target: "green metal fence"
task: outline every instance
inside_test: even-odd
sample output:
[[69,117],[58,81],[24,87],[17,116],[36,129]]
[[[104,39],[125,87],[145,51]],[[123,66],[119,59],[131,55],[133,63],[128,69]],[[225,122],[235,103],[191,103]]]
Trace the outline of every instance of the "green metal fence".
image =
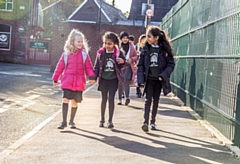
[[185,104],[193,109],[209,122],[237,146],[240,146],[240,0],[181,0],[166,14],[160,27],[167,32],[172,41],[176,59],[176,66],[171,78],[171,82],[174,92]]

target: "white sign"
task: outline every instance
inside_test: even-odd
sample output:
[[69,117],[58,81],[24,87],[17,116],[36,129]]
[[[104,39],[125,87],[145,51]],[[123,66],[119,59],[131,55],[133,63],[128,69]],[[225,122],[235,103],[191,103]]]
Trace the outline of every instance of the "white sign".
[[0,49],[9,49],[9,38],[10,38],[9,34],[1,34],[0,32]]
[[6,42],[7,40],[7,36],[3,34],[1,34],[0,37],[0,41],[2,42]]
[[146,12],[146,16],[150,18],[153,16],[153,10],[151,9],[147,9]]
[[154,14],[154,4],[152,4],[142,3],[142,8],[141,15],[145,16],[146,15],[146,11],[148,8],[148,4],[150,6],[153,12],[153,16]]

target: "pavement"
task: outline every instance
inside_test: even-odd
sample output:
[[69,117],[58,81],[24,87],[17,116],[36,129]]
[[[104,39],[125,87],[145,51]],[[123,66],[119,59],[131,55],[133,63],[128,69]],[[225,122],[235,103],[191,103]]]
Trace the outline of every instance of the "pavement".
[[[29,133],[0,154],[0,164],[60,164],[64,163],[79,164],[139,164],[143,163],[160,164],[170,164],[174,163],[181,164],[235,164],[240,163],[235,153],[230,150],[226,145],[231,143],[207,123],[199,119],[196,113],[191,109],[181,105],[181,101],[176,97],[168,97],[161,95],[157,117],[156,120],[157,130],[151,130],[147,133],[142,131],[144,98],[136,98],[135,92],[135,88],[131,88],[130,103],[128,106],[122,105],[116,105],[113,119],[114,129],[108,129],[105,124],[105,128],[99,128],[101,99],[96,84],[84,92],[83,102],[79,106],[75,119],[77,129],[71,129],[68,127],[62,130],[56,129],[61,121],[61,109],[43,122]],[[106,110],[106,119],[108,119],[108,110]],[[59,97],[59,103],[61,103],[61,97]],[[114,103],[117,104],[117,98]]]

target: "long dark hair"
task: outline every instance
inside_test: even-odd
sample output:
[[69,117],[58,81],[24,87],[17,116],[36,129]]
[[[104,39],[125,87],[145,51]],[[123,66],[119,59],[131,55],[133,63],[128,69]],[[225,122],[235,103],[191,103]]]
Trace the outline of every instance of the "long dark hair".
[[174,56],[173,50],[171,44],[169,37],[168,37],[166,32],[162,30],[157,26],[150,26],[147,28],[147,32],[146,32],[147,34],[150,33],[155,37],[159,36],[158,43],[158,45],[161,47],[162,46],[164,50],[169,54],[167,55],[171,55]]
[[110,40],[119,47],[120,50],[120,42],[119,38],[117,34],[113,32],[107,32],[102,36],[102,40],[105,41],[106,39]]

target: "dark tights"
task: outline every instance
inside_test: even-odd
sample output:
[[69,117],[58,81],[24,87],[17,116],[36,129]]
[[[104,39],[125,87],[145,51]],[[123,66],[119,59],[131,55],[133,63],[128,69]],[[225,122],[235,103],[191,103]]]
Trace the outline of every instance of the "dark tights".
[[100,86],[102,83],[101,90],[102,99],[101,106],[101,122],[105,123],[105,113],[107,101],[108,99],[109,116],[108,122],[112,122],[113,115],[114,111],[114,106],[115,108],[114,101],[115,95],[118,87],[118,83],[117,79],[111,80],[107,80],[101,79],[101,83]]

